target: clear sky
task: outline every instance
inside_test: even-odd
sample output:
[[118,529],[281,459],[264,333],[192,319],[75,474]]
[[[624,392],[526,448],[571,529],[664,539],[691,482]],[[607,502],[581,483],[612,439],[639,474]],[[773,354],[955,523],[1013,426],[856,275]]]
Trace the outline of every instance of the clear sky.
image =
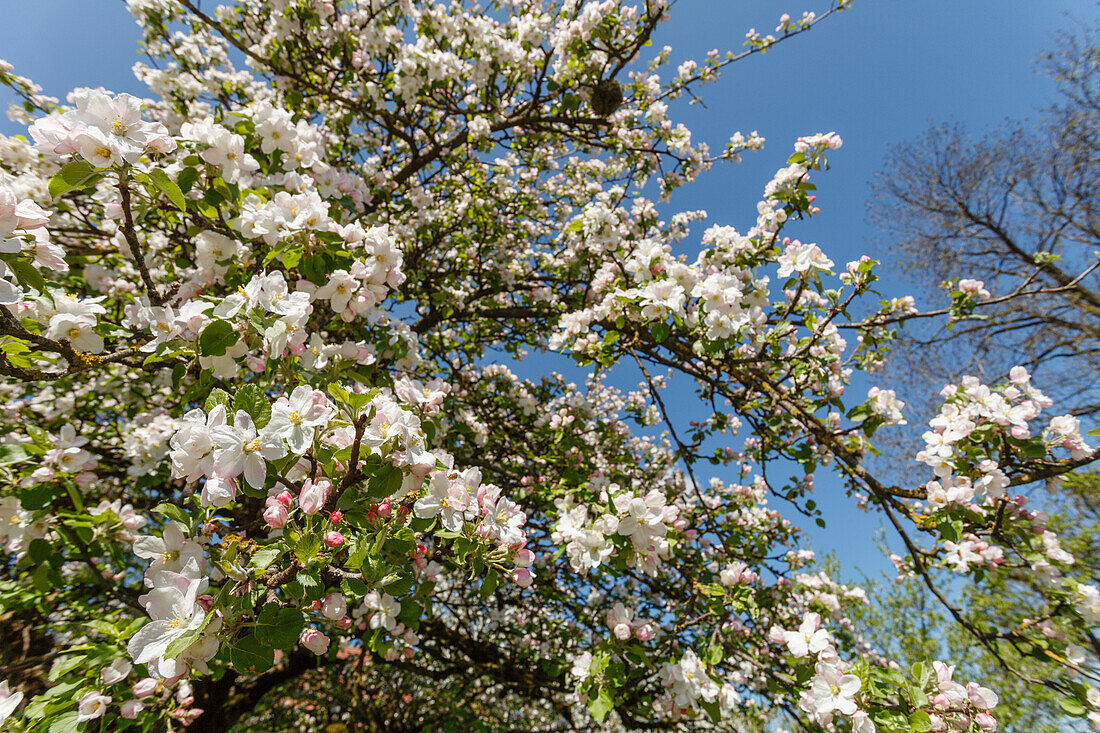
[[[829,157],[833,170],[816,177],[821,215],[797,235],[805,241],[816,241],[838,265],[865,253],[890,264],[891,243],[880,239],[865,220],[871,181],[891,146],[911,139],[935,122],[960,121],[977,130],[998,125],[1003,119],[1029,117],[1052,100],[1052,83],[1038,71],[1032,61],[1051,46],[1053,33],[1097,16],[1096,0],[857,0],[851,9],[827,20],[808,33],[727,68],[720,82],[700,90],[706,105],[680,109],[677,118],[719,151],[734,131],[759,131],[769,141],[763,152],[746,154],[742,165],[720,167],[679,192],[672,202],[676,209],[706,209],[712,221],[748,229],[764,182],[784,163],[795,137],[834,130],[844,138],[844,147]],[[0,34],[0,56],[59,98],[74,86],[97,86],[144,95],[144,88],[132,77],[131,66],[139,57],[137,28],[122,2],[110,0],[6,0]],[[803,10],[822,10],[824,3],[813,0],[677,0],[669,19],[654,35],[654,46],[672,45],[672,68],[686,58],[700,59],[711,49],[739,51],[747,28],[771,33],[783,11],[799,18]],[[815,549],[835,551],[844,565],[871,569],[885,567],[870,539],[879,521],[854,511],[847,501],[836,498],[837,487],[820,473],[817,498],[830,525],[824,532],[810,527]],[[0,133],[15,134],[23,129],[3,118]]]

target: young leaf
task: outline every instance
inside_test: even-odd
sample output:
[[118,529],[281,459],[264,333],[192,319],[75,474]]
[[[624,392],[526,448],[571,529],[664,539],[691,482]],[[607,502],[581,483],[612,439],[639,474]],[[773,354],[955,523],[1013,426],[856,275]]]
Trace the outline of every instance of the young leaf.
[[19,260],[15,260],[8,263],[15,274],[20,283],[32,288],[40,293],[45,293],[45,280],[36,268],[26,261]]
[[84,160],[74,160],[61,168],[49,181],[48,191],[52,199],[56,199],[68,192],[81,187],[97,174],[96,169]]
[[199,339],[199,346],[200,354],[206,356],[220,356],[225,354],[228,348],[234,345],[239,339],[239,335],[231,323],[223,320],[214,320],[205,327]]
[[261,673],[269,669],[274,662],[274,651],[273,647],[263,642],[254,634],[250,634],[230,646],[228,650],[229,662],[238,673],[256,674]]
[[154,168],[150,171],[149,176],[152,181],[168,198],[177,208],[186,211],[186,201],[181,189],[163,170]]
[[213,388],[206,399],[204,406],[205,411],[209,412],[218,405],[224,405],[228,412],[232,401],[229,394],[220,388]]
[[271,404],[261,388],[254,384],[246,384],[239,389],[233,399],[232,407],[234,411],[243,410],[252,418],[256,428],[261,429],[267,425],[271,416]]

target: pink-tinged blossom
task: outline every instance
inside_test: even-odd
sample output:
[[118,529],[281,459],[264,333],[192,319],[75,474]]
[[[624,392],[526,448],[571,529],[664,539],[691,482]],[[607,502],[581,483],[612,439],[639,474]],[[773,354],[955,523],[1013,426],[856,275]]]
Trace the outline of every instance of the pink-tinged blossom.
[[203,475],[212,476],[214,469],[214,429],[226,425],[227,417],[225,406],[218,404],[208,414],[200,409],[194,409],[185,414],[177,430],[170,440],[171,451],[170,456],[173,468],[173,476],[193,482]]
[[280,458],[286,455],[286,449],[282,442],[269,433],[258,431],[248,413],[238,409],[234,417],[234,424],[218,426],[212,429],[211,435],[216,447],[213,470],[219,475],[228,478],[234,478],[243,473],[245,481],[254,488],[262,488],[266,479],[267,469],[266,461]]
[[285,526],[288,518],[288,512],[286,506],[273,498],[269,498],[262,516],[266,525],[273,529],[280,529]]
[[578,681],[584,681],[590,676],[590,667],[592,660],[592,654],[588,651],[572,656],[570,673],[572,677]]
[[691,707],[701,698],[708,702],[715,701],[719,692],[719,687],[708,675],[705,666],[692,649],[687,649],[678,663],[665,662],[660,669],[660,680],[672,695],[677,705],[684,707]]
[[316,481],[308,480],[304,483],[299,495],[299,506],[303,513],[310,515],[315,514],[323,508],[328,498],[332,485],[330,481],[322,479]]
[[793,656],[800,657],[821,652],[831,645],[830,636],[824,628],[820,628],[821,617],[815,613],[807,613],[800,627],[797,631],[784,632],[784,642]]
[[300,635],[300,643],[307,649],[314,654],[319,656],[325,654],[328,650],[330,642],[330,638],[317,629],[311,628],[306,628]]
[[816,672],[808,692],[804,694],[802,702],[803,708],[818,715],[828,714],[834,711],[847,715],[855,714],[857,707],[854,698],[862,686],[858,676],[843,673],[833,664],[819,662],[816,667]]
[[535,577],[534,573],[528,568],[524,567],[521,567],[513,569],[512,574],[513,581],[521,588],[526,588],[531,586]]
[[400,604],[391,596],[383,592],[371,591],[366,597],[364,603],[368,609],[373,611],[369,621],[370,628],[375,629],[382,628],[392,632],[397,623],[397,615],[400,610]]
[[103,694],[98,691],[91,691],[84,694],[78,704],[76,721],[83,722],[101,717],[105,714],[107,707],[111,702],[112,698]]
[[999,700],[998,696],[993,691],[974,682],[969,682],[966,687],[967,696],[972,704],[977,708],[983,710],[987,710],[994,707],[998,704]]
[[138,599],[152,619],[131,638],[127,647],[129,653],[135,664],[148,664],[150,673],[162,677],[171,677],[181,673],[178,663],[163,658],[172,643],[190,632],[200,628],[205,620],[206,612],[197,601],[198,595],[206,590],[206,579],[198,577],[197,565],[192,560],[184,574],[163,571],[156,574],[157,584],[151,591]]
[[330,593],[324,598],[321,608],[322,615],[329,619],[334,621],[342,619],[347,614],[347,607],[345,597],[340,593]]
[[406,403],[421,407],[428,415],[437,412],[443,400],[451,390],[451,386],[439,379],[434,379],[425,384],[413,379],[403,377],[395,380],[394,389],[395,394]]
[[464,521],[476,517],[476,500],[472,497],[461,476],[457,476],[453,479],[444,471],[432,472],[428,485],[428,493],[415,502],[412,512],[419,518],[425,519],[439,516],[444,528],[450,531],[460,531]]
[[616,602],[611,609],[607,613],[607,625],[617,639],[624,641],[632,637],[633,610],[627,608],[621,603]]
[[101,670],[100,676],[104,683],[109,685],[123,681],[129,674],[132,668],[132,664],[127,659],[119,658],[114,661],[111,665]]
[[877,733],[877,729],[873,721],[865,711],[859,710],[852,715],[852,733]]
[[138,700],[128,700],[122,704],[120,711],[121,716],[126,719],[135,719],[144,708],[144,704]]
[[136,698],[143,699],[149,697],[156,691],[159,684],[157,680],[150,677],[146,677],[134,684],[132,691]]
[[272,407],[271,418],[265,429],[267,433],[285,440],[292,453],[299,455],[304,454],[312,444],[316,431],[325,427],[336,411],[334,406],[324,394],[307,386],[299,386],[293,390],[289,397],[280,397]]
[[496,538],[501,544],[508,545],[522,544],[526,539],[522,528],[526,521],[526,515],[516,503],[505,497],[497,497],[495,501],[483,503],[484,514],[480,527],[488,536]]
[[21,691],[12,692],[9,687],[9,682],[5,680],[0,682],[0,725],[8,718],[9,718],[22,701],[25,694]]
[[236,482],[232,479],[214,475],[209,477],[204,481],[200,495],[200,505],[204,507],[213,507],[217,508],[226,506],[236,498],[237,489]]
[[181,525],[173,520],[166,524],[162,535],[138,536],[133,543],[133,551],[138,557],[151,560],[150,571],[180,572],[190,562],[202,563],[202,547],[185,536]]
[[804,274],[810,274],[814,271],[827,271],[835,264],[826,257],[816,244],[803,244],[796,239],[785,244],[784,250],[777,260],[780,266],[778,273],[779,277],[787,277],[795,273]]

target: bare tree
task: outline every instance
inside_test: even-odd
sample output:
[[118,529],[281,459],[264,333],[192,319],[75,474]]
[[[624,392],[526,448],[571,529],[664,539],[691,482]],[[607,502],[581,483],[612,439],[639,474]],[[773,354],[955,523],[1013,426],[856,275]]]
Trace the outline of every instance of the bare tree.
[[879,225],[887,241],[897,242],[898,267],[921,288],[925,306],[946,297],[936,293],[945,281],[969,278],[982,280],[992,296],[969,319],[933,329],[911,320],[898,344],[906,371],[893,376],[914,386],[970,373],[991,378],[1017,364],[1026,365],[1057,402],[1083,417],[1100,412],[1097,373],[1100,362],[1100,271],[1096,253],[1100,237],[1100,24],[1059,36],[1055,51],[1042,58],[1044,69],[1057,83],[1058,99],[1035,123],[1017,121],[981,137],[972,137],[962,125],[941,125],[892,150],[885,169],[878,177],[878,196],[871,206],[872,219]]

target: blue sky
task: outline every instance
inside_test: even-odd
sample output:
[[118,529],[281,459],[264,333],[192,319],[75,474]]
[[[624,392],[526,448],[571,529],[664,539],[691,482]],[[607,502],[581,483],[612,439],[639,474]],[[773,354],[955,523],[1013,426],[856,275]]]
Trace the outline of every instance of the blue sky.
[[[796,137],[816,132],[837,131],[846,144],[829,158],[833,169],[816,177],[821,214],[798,237],[817,242],[838,265],[865,253],[890,264],[892,247],[866,223],[866,206],[871,196],[870,182],[891,146],[911,139],[934,123],[959,120],[975,130],[996,126],[1007,118],[1032,117],[1052,100],[1053,85],[1032,62],[1052,44],[1052,34],[1098,14],[1096,0],[1055,0],[1004,2],[969,0],[856,0],[854,6],[800,37],[727,68],[720,82],[700,90],[707,106],[682,107],[675,116],[718,151],[733,132],[757,130],[769,140],[764,152],[747,154],[742,165],[719,167],[673,197],[675,209],[706,209],[713,222],[748,229],[764,182],[783,164]],[[144,95],[144,89],[132,76],[131,67],[138,59],[138,30],[123,3],[109,0],[38,0],[6,3],[0,34],[0,56],[59,98],[74,86],[100,86]],[[783,11],[799,18],[803,10],[821,10],[824,3],[811,0],[677,0],[669,19],[654,35],[655,46],[672,45],[672,68],[686,58],[702,58],[711,48],[739,50],[748,27],[771,33]],[[856,512],[821,471],[816,495],[829,525],[824,531],[809,527],[815,549],[835,551],[844,565],[870,570],[885,567],[871,540],[879,520]],[[14,135],[24,130],[3,117],[0,132]]]

